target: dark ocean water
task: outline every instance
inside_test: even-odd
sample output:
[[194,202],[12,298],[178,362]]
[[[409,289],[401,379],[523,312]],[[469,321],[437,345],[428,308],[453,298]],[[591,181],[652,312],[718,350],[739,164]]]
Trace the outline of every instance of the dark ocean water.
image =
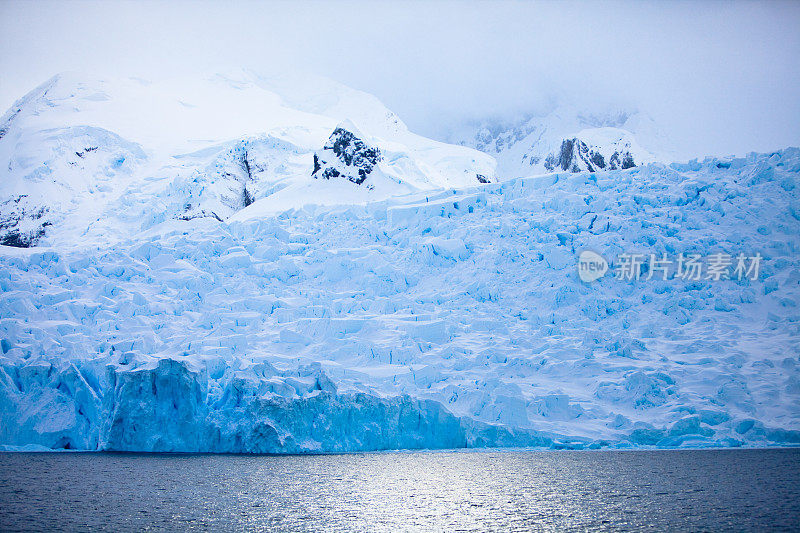
[[275,530],[433,531],[442,530],[712,530],[800,530],[800,449],[768,450],[421,452],[310,456],[244,456],[64,453],[0,453],[0,530]]

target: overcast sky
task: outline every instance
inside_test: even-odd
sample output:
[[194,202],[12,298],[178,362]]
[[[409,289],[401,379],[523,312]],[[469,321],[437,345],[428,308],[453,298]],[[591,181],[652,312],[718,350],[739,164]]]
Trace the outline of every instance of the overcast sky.
[[435,135],[456,118],[511,114],[533,108],[553,96],[585,106],[620,104],[644,109],[665,129],[683,155],[746,153],[800,145],[800,2],[618,3],[440,2],[342,3],[168,2],[16,2],[1,0],[0,5],[0,104],[5,109],[18,97],[59,71],[78,70],[107,74],[158,77],[171,73],[191,75],[239,65],[264,73],[296,64],[376,95],[420,134]]

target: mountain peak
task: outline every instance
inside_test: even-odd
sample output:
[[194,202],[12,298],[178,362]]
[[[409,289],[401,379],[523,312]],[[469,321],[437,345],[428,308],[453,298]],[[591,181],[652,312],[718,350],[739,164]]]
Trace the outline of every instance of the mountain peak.
[[[75,73],[58,74],[23,97],[5,114],[0,129],[0,240],[20,246],[66,242],[89,238],[105,240],[133,234],[169,220],[209,219],[223,221],[245,209],[285,210],[311,203],[374,201],[423,189],[474,184],[476,174],[494,176],[494,159],[474,150],[443,144],[412,134],[399,119],[375,97],[313,74],[289,73],[265,77],[241,68],[200,78],[174,78],[150,81],[137,78],[100,77]],[[325,184],[315,178],[314,161],[319,153],[327,164],[345,165],[337,170],[349,180],[361,185],[381,161],[380,180],[374,175],[365,190],[357,191],[340,180]],[[382,163],[383,152],[391,156]]]
[[554,103],[542,111],[524,114],[517,121],[499,120],[482,120],[457,128],[447,137],[448,141],[478,149],[494,156],[498,163],[498,174],[505,178],[533,175],[549,172],[557,169],[579,171],[599,167],[595,164],[568,164],[565,168],[557,162],[562,161],[562,151],[569,148],[575,139],[586,144],[588,153],[590,145],[595,158],[607,160],[617,151],[621,158],[626,149],[634,160],[643,162],[658,161],[669,162],[675,158],[669,144],[651,117],[633,107],[609,106],[586,109],[567,103]]

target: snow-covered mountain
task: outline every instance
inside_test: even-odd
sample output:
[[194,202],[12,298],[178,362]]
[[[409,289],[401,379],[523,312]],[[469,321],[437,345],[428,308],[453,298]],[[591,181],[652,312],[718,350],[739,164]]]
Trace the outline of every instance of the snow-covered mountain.
[[472,121],[455,126],[444,136],[448,142],[475,148],[495,157],[498,163],[497,174],[503,177],[520,177],[556,171],[568,171],[573,172],[628,168],[657,161],[668,163],[676,159],[670,142],[651,118],[643,112],[623,109],[598,112],[586,112],[573,105],[552,105],[547,111],[530,114],[519,120],[486,120]]
[[[57,76],[19,101],[1,121],[0,244],[0,446],[57,449],[241,452],[303,452],[492,446],[539,446],[557,448],[797,445],[800,441],[800,150],[671,164],[648,162],[641,116],[597,117],[554,111],[546,123],[526,118],[517,135],[507,128],[485,136],[482,152],[418,137],[375,98],[318,77],[265,78],[242,72],[199,81],[98,80],[72,75]],[[731,259],[727,276],[661,276],[663,257]],[[580,280],[577,259],[587,250],[609,259],[611,272],[590,283]],[[661,260],[626,278],[623,256]],[[739,256],[752,258],[748,272],[734,273]]]
[[[260,209],[299,207],[307,203],[359,203],[442,186],[463,186],[494,175],[494,159],[471,149],[443,144],[412,134],[398,117],[371,96],[317,76],[297,75],[269,78],[242,71],[200,80],[173,80],[154,83],[138,79],[99,79],[70,73],[58,75],[19,100],[0,120],[0,243],[16,246],[74,241],[105,241],[142,231],[164,220],[209,217],[222,220],[260,200],[268,199]],[[374,174],[360,181],[322,183],[314,177],[314,158],[342,122],[383,154]]]

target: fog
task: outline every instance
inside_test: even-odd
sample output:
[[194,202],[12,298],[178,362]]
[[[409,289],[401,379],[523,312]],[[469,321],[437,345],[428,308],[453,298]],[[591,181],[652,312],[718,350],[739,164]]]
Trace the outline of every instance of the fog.
[[311,70],[374,94],[404,119],[412,130],[431,136],[442,136],[452,124],[469,118],[510,117],[536,109],[554,98],[590,109],[611,104],[638,108],[649,113],[672,139],[681,156],[742,154],[752,150],[767,151],[800,143],[800,4],[771,2],[649,3],[408,2],[382,3],[306,3],[138,2],[5,2],[0,5],[0,104],[4,109],[26,92],[59,71],[78,70],[104,74],[158,77],[171,74],[192,75],[235,66],[266,73],[290,67]]

